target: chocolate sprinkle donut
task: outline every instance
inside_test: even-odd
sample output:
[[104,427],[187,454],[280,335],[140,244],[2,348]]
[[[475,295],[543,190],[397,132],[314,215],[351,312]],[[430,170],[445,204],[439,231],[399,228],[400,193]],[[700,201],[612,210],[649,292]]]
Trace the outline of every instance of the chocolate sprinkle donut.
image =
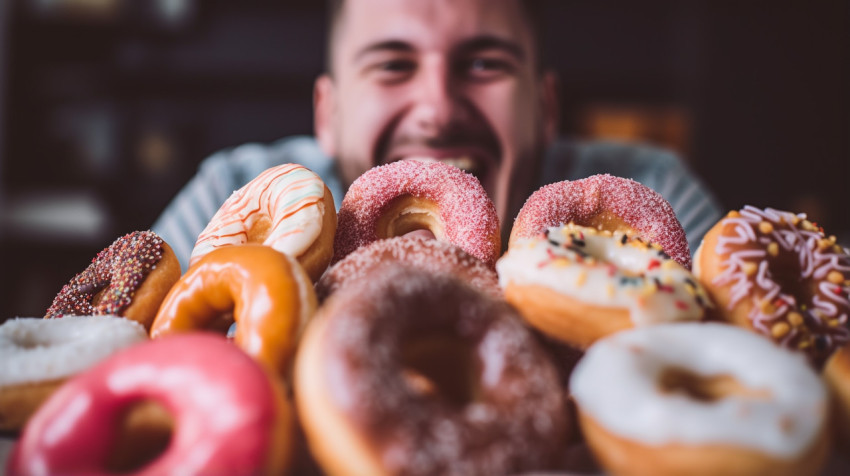
[[99,253],[85,270],[75,276],[57,295],[46,313],[45,318],[57,318],[66,315],[120,315],[131,303],[135,292],[163,256],[163,240],[152,231],[136,231],[119,238],[110,246]]
[[[565,397],[559,385],[556,369],[512,308],[502,301],[491,298],[452,277],[400,265],[386,268],[340,290],[328,301],[332,312],[322,348],[329,371],[328,382],[331,399],[375,449],[388,474],[422,475],[443,474],[471,475],[500,474],[549,468],[563,444],[566,431]],[[425,391],[405,376],[409,370],[403,359],[411,344],[424,335],[457,340],[468,349],[474,363],[470,384],[474,389],[466,401],[451,400],[443,394]],[[461,366],[453,361],[440,369],[451,372]]]

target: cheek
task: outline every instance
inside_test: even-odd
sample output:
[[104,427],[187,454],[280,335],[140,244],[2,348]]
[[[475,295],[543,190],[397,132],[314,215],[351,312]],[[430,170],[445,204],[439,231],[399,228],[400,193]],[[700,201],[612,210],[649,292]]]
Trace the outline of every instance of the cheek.
[[518,155],[520,149],[526,149],[533,143],[538,122],[534,114],[534,103],[523,91],[528,89],[518,82],[508,82],[490,85],[476,92],[474,99],[476,105],[496,134],[503,148],[506,155]]
[[347,151],[366,156],[371,160],[372,149],[388,124],[401,108],[403,103],[403,96],[401,92],[393,89],[369,84],[364,84],[351,88],[345,95],[346,100],[342,105],[339,116],[340,122],[339,127],[343,144],[341,148]]

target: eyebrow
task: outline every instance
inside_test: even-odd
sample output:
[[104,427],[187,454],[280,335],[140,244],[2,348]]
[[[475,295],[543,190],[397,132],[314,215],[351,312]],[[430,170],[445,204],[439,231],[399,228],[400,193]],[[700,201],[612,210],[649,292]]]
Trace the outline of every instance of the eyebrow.
[[463,42],[456,49],[458,54],[467,54],[484,50],[500,50],[514,56],[517,60],[522,61],[526,59],[526,53],[523,47],[518,43],[501,37],[489,35],[482,35]]
[[361,59],[365,56],[372,53],[384,51],[409,52],[414,51],[414,47],[406,41],[394,39],[381,41],[368,45],[357,52],[354,56],[354,60],[355,62]]

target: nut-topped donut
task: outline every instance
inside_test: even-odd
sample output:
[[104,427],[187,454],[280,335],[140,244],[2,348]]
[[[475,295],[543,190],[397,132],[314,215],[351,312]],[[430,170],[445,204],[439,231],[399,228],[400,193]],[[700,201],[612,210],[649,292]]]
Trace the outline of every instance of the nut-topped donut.
[[295,351],[297,340],[316,308],[316,300],[311,281],[304,270],[293,257],[259,244],[247,244],[216,249],[207,254],[181,278],[164,300],[151,329],[151,337],[155,338],[214,326],[223,314],[231,313],[236,325],[234,342],[247,353],[284,377],[289,371],[291,359]]
[[459,475],[509,474],[520,471],[548,469],[562,447],[566,421],[564,397],[551,361],[508,305],[483,294],[452,277],[403,266],[382,269],[357,283],[347,285],[330,297],[306,332],[297,360],[295,387],[297,406],[312,452],[328,475],[380,475],[391,474],[430,475],[434,474]]
[[247,243],[260,243],[297,258],[313,281],[317,280],[326,269],[333,254],[333,242],[336,226],[336,214],[332,194],[317,174],[302,166],[295,164],[283,164],[266,170],[230,196],[216,213],[198,238],[190,259],[190,267],[198,262],[204,255],[217,248]]
[[533,193],[524,204],[515,221],[511,232],[509,244],[520,238],[533,237],[548,228],[571,223],[611,231],[620,231],[639,236],[645,241],[656,243],[661,246],[665,253],[687,268],[691,268],[691,256],[685,232],[675,215],[671,205],[657,192],[633,180],[604,174],[573,181],[564,181],[547,185]]
[[152,231],[136,231],[120,237],[110,246],[100,252],[88,267],[62,288],[47,311],[45,317],[52,318],[68,315],[116,315],[139,322],[149,330],[160,304],[170,289],[180,277],[180,268],[178,260],[168,244]]
[[492,267],[500,254],[500,239],[499,222],[495,207],[478,180],[474,176],[445,163],[404,160],[372,168],[354,181],[342,201],[335,244],[334,262],[339,261],[359,247],[380,239],[403,235],[412,231],[426,229],[431,231],[437,239],[454,244]]
[[331,267],[322,277],[316,285],[317,298],[322,301],[348,282],[355,282],[363,278],[379,266],[401,263],[433,272],[450,274],[460,278],[470,285],[498,299],[502,294],[495,271],[476,258],[460,248],[449,243],[417,236],[406,235],[377,241],[358,249]]
[[550,228],[533,238],[518,238],[497,264],[500,281],[505,291],[505,296],[531,324],[548,335],[579,349],[585,349],[597,339],[623,329],[665,322],[701,320],[711,303],[706,292],[689,271],[663,253],[659,246],[621,232],[598,231],[594,228],[566,225]]
[[765,335],[787,347],[804,351],[816,367],[822,365],[832,352],[850,341],[848,322],[850,311],[850,254],[835,242],[835,237],[828,237],[803,215],[768,208],[763,210],[747,205],[742,210],[730,212],[707,233],[696,255],[695,275],[700,278],[718,306],[719,314],[723,319]]

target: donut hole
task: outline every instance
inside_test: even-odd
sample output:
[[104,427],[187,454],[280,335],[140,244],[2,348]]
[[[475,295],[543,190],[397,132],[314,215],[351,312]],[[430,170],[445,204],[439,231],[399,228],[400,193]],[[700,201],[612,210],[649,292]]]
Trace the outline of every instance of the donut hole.
[[683,394],[689,398],[700,402],[709,403],[728,398],[736,397],[749,399],[766,400],[771,396],[767,391],[754,389],[747,387],[730,375],[700,375],[689,370],[677,367],[671,367],[664,370],[659,377],[658,385],[662,393],[669,394],[674,393]]
[[475,400],[478,390],[476,383],[480,370],[473,347],[460,338],[442,335],[426,335],[409,339],[404,343],[401,357],[402,373],[408,385],[417,393],[442,399],[454,405],[464,406]]
[[410,195],[402,195],[391,201],[376,223],[376,233],[379,238],[388,238],[405,235],[411,232],[422,230],[430,231],[438,239],[442,239],[445,235],[444,227],[440,216],[439,207],[435,202]]
[[779,253],[777,256],[768,258],[767,262],[768,270],[768,277],[778,285],[782,295],[793,297],[798,304],[811,304],[816,293],[816,285],[805,284],[804,271],[801,267],[798,256],[794,253]]
[[235,323],[232,310],[229,312],[222,312],[215,315],[209,320],[206,326],[206,329],[212,332],[223,335],[229,335],[230,332]]
[[123,413],[117,424],[119,429],[112,450],[106,463],[108,472],[120,474],[136,472],[162,455],[170,444],[172,438],[174,426],[174,419],[168,410],[159,403],[149,400],[143,400],[131,404]]
[[609,211],[600,211],[600,212],[585,218],[577,220],[573,223],[577,225],[613,232],[622,232],[631,236],[636,236],[640,234],[621,218],[615,214]]
[[246,231],[246,238],[248,243],[263,243],[269,234],[272,226],[272,222],[268,216],[259,216],[253,224]]

